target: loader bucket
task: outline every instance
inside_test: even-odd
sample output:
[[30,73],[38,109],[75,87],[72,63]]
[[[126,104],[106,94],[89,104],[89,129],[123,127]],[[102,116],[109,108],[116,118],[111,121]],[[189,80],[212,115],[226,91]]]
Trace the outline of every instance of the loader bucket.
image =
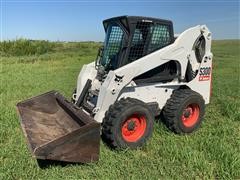
[[21,102],[17,104],[17,107],[20,117],[21,126],[28,143],[29,148],[33,155],[38,159],[44,159],[61,161],[86,163],[96,161],[99,159],[100,133],[100,123],[98,123],[89,115],[66,100],[62,95],[55,91],[51,91],[46,93]]

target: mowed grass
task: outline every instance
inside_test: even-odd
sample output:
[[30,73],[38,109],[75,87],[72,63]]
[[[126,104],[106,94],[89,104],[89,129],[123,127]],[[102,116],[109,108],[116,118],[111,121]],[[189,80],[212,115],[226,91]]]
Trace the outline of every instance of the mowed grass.
[[56,165],[51,165],[43,169],[39,168],[36,160],[32,158],[21,130],[18,117],[15,106],[17,102],[53,89],[57,90],[67,97],[71,97],[72,91],[75,87],[78,74],[83,64],[88,63],[95,59],[98,45],[92,43],[86,46],[76,46],[73,44],[66,44],[56,52],[36,56],[6,57],[1,57],[1,79],[0,94],[1,92],[0,117],[0,179],[187,179],[207,179],[211,178],[224,179],[240,179],[240,108],[239,89],[240,40],[234,41],[213,41],[212,51],[214,55],[213,86],[211,104],[206,107],[206,114],[201,128],[191,135],[181,136],[175,134],[169,131],[161,121],[155,124],[155,128],[152,139],[141,149],[137,150],[115,151],[110,149],[101,142],[100,159],[98,162],[89,164],[67,164],[66,166]]

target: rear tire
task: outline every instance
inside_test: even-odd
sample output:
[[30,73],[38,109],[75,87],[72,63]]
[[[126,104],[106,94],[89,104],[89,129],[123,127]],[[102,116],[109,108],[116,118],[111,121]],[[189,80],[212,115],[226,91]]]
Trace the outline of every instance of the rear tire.
[[152,113],[147,104],[139,100],[131,98],[125,98],[127,99],[122,99],[118,101],[111,105],[108,111],[107,111],[103,120],[102,133],[102,137],[103,141],[111,147],[121,149],[129,148],[134,149],[143,146],[146,141],[148,140],[152,133],[153,129],[154,117]]
[[171,96],[171,97],[167,102],[163,110],[163,116],[166,124],[168,128],[176,133],[180,134],[185,133],[190,133],[197,129],[200,125],[202,121],[204,115],[205,109],[205,104],[204,100],[200,94],[189,89],[178,89],[180,90],[175,90]]

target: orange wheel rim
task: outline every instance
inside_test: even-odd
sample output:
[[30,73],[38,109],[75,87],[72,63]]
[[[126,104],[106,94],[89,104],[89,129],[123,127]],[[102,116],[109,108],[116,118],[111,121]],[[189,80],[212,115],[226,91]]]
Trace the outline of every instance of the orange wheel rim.
[[199,118],[200,110],[199,106],[196,104],[191,104],[187,106],[184,110],[182,114],[181,119],[184,125],[184,126],[189,127],[191,127],[196,124]]
[[125,120],[122,126],[121,132],[122,130],[122,136],[125,141],[130,142],[135,142],[139,140],[144,134],[146,129],[146,120],[145,116],[141,115],[140,116],[136,115],[133,115],[131,116]]

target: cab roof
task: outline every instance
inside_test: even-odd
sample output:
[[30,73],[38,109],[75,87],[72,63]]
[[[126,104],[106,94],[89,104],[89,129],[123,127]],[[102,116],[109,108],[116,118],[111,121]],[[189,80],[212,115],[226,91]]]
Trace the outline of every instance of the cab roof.
[[106,29],[108,24],[114,22],[119,23],[119,22],[124,25],[127,30],[129,30],[130,24],[133,24],[139,22],[150,22],[163,24],[167,24],[171,26],[173,25],[172,21],[164,19],[154,18],[150,17],[138,16],[129,16],[125,15],[123,16],[119,16],[110,18],[103,21],[103,24],[106,31]]

